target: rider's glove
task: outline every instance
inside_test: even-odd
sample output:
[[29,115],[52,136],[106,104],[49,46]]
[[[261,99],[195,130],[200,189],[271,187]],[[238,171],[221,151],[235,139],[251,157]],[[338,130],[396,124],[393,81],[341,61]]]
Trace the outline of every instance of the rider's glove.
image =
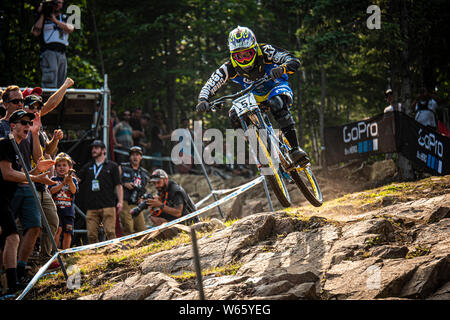
[[196,107],[196,111],[200,113],[207,111],[209,111],[210,106],[209,105],[208,101],[203,100],[199,102]]
[[270,71],[270,75],[272,79],[273,80],[274,80],[278,78],[282,77],[282,76],[285,72],[285,68],[283,66],[279,66],[274,68]]

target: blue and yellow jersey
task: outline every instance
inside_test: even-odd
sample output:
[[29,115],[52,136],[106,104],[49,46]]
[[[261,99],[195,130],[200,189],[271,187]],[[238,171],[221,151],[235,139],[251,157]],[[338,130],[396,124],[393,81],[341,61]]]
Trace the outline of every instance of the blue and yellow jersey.
[[245,71],[233,66],[231,61],[228,61],[218,68],[210,77],[201,90],[198,99],[209,101],[212,96],[229,80],[239,84],[244,88],[248,87],[256,80],[270,74],[271,69],[280,66],[285,67],[285,74],[275,81],[271,80],[265,83],[259,88],[252,90],[258,103],[268,100],[275,95],[286,94],[292,97],[293,93],[288,82],[288,75],[293,73],[300,67],[300,61],[294,56],[287,51],[267,44],[260,44],[260,50],[261,56],[258,57],[258,62],[254,69],[247,75]]

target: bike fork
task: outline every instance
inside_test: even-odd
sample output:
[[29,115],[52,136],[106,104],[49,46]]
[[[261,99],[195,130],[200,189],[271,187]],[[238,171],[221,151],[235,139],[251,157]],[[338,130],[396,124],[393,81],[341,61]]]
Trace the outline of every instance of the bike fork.
[[[266,180],[265,176],[261,173],[260,173],[263,178],[263,180],[262,180],[267,199],[268,199],[269,206],[271,211],[274,212],[274,211],[271,199]],[[258,160],[257,155],[252,145],[252,144],[249,143],[250,149],[253,156],[259,169],[261,168],[261,166]],[[247,136],[247,132],[248,128],[246,123],[244,119],[241,118],[240,121],[241,121],[241,125],[244,131],[244,135]]]

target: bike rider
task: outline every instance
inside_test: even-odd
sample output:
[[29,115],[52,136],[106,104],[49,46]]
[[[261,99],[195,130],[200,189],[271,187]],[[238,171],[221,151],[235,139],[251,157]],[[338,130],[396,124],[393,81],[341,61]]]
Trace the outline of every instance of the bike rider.
[[[271,79],[252,91],[258,103],[263,109],[269,107],[281,130],[291,146],[290,156],[295,164],[305,166],[310,160],[306,152],[299,148],[294,121],[289,109],[293,102],[293,93],[288,82],[288,74],[292,74],[300,67],[300,60],[285,50],[268,44],[258,43],[254,34],[249,28],[239,26],[229,33],[228,42],[230,53],[230,59],[215,71],[203,87],[200,92],[196,109],[199,112],[210,111],[209,99],[230,79],[245,88],[266,75],[270,75]],[[229,115],[232,126],[236,129],[241,127],[236,113],[230,111]]]

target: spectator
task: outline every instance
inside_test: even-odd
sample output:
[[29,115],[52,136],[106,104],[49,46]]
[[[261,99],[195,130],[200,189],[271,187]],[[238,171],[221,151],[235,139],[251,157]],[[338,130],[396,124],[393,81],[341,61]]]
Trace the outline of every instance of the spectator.
[[139,140],[145,136],[144,131],[141,124],[142,114],[142,109],[138,108],[133,111],[131,115],[130,124],[133,130],[133,145],[139,145]]
[[[42,74],[42,87],[47,88],[56,88],[61,86],[64,82],[67,72],[67,62],[65,53],[66,48],[69,44],[68,40],[69,34],[74,31],[74,26],[67,22],[67,16],[61,13],[64,4],[64,0],[45,0],[38,8],[39,17],[32,29],[33,35],[40,38],[40,63]],[[51,10],[45,10],[51,5]]]
[[[93,160],[84,165],[79,173],[80,187],[88,187],[91,192],[86,193],[87,197],[86,201],[87,205],[86,222],[88,234],[88,243],[94,243],[98,242],[98,226],[103,223],[107,239],[112,239],[116,237],[115,227],[116,225],[116,213],[115,206],[117,209],[117,215],[121,213],[123,205],[123,190],[120,179],[119,166],[114,162],[107,160],[105,156],[106,150],[105,144],[101,140],[96,140],[91,144],[92,150],[91,152]],[[115,190],[118,200],[116,205],[115,194]]]
[[[29,257],[39,236],[41,227],[41,218],[39,210],[32,193],[31,187],[27,184],[21,183],[17,188],[11,203],[12,210],[19,219],[23,229],[24,233],[19,250],[18,259],[17,272],[20,282],[25,282],[28,280],[25,272]],[[28,136],[20,141],[19,148],[24,159],[27,171],[32,169],[32,160],[39,165],[42,160],[42,152],[39,141],[40,118],[39,113],[36,113],[33,120],[33,125],[27,132]],[[7,112],[6,116],[0,121],[0,138],[6,138],[10,132],[10,117],[14,112],[23,108],[23,96],[18,86],[9,86],[1,96],[5,104]]]
[[145,230],[145,219],[142,212],[136,217],[132,217],[130,210],[137,206],[139,198],[143,196],[146,192],[145,188],[149,180],[149,173],[141,165],[143,153],[142,148],[138,146],[134,146],[129,150],[130,154],[129,158],[131,162],[123,163],[121,167],[121,178],[124,191],[124,198],[123,209],[120,218],[122,226],[123,234],[127,235]]
[[[8,138],[0,138],[0,191],[0,213],[0,248],[2,249],[3,263],[6,273],[8,288],[8,293],[13,293],[18,289],[19,283],[19,276],[17,268],[17,254],[19,243],[19,239],[18,230],[16,225],[14,212],[11,205],[17,188],[19,183],[26,183],[27,179],[25,175],[21,170],[22,167],[19,161],[12,143]],[[34,115],[21,110],[17,110],[10,115],[9,120],[11,127],[11,132],[15,140],[18,145],[27,138]],[[39,163],[38,168],[30,172],[30,177],[33,182],[38,182],[47,184],[51,184],[51,180],[47,178],[45,174],[35,175],[35,174],[46,170],[53,165],[52,161]]]
[[[167,128],[163,121],[163,114],[159,111],[155,113],[155,124],[151,131],[151,156],[161,158],[163,154],[164,145],[163,140],[170,139],[171,133],[167,134]],[[155,170],[155,168],[163,168],[162,160],[157,160],[152,160],[152,166]]]
[[143,114],[140,120],[140,123],[143,135],[135,141],[138,143],[134,145],[137,145],[143,148],[143,152],[149,152],[151,144],[147,136],[147,132],[146,128],[148,128],[148,124],[150,120],[150,116],[148,113],[144,113],[146,114]]
[[387,89],[385,93],[385,97],[387,101],[390,104],[384,109],[384,113],[396,111],[402,111],[401,104],[402,103],[396,103],[398,104],[394,107],[393,101],[394,101],[393,95],[393,91],[391,89]]
[[[173,181],[168,179],[167,173],[161,169],[156,169],[152,174],[150,178],[159,194],[152,199],[147,199],[146,202],[150,209],[150,220],[157,226],[176,219],[195,211],[196,208],[190,197],[182,187]],[[189,220],[195,222],[199,221],[196,217]]]
[[4,91],[0,90],[0,119],[2,119],[6,114],[6,110],[3,104],[3,100],[1,98],[3,92]]
[[437,120],[436,116],[437,108],[438,107],[436,102],[430,95],[427,89],[422,87],[419,91],[417,98],[413,105],[415,105],[415,120],[423,125],[428,127],[433,130],[437,130]]
[[56,174],[50,179],[58,183],[49,187],[54,200],[57,207],[57,211],[59,220],[59,224],[57,232],[55,236],[55,241],[58,247],[60,242],[61,234],[63,234],[62,249],[70,248],[73,234],[75,216],[74,205],[74,201],[75,195],[78,190],[77,180],[73,177],[72,160],[66,153],[59,153],[55,159],[55,168]]
[[[58,229],[59,221],[57,212],[57,208],[46,185],[37,183],[35,185],[40,198],[42,207],[50,228],[52,234],[48,235],[46,229],[43,228],[40,239],[40,257],[41,263],[44,263],[50,259],[52,255],[52,243],[50,237],[54,237]],[[41,125],[38,132],[40,146],[43,154],[42,159],[52,159],[52,155],[56,152],[58,143],[63,137],[63,132],[60,130],[55,130],[52,140],[50,142]],[[42,106],[43,108],[42,98],[38,96],[31,94],[24,99],[24,110],[39,116]],[[60,267],[59,262],[55,260],[49,267],[49,269],[54,269]],[[32,169],[36,163],[32,161]]]
[[[129,122],[131,117],[130,111],[127,110],[122,113],[122,121],[115,126],[113,131],[114,141],[115,146],[119,149],[123,151],[128,151],[131,146],[133,146],[132,129]],[[115,155],[116,162],[121,163],[127,161],[128,157],[120,153],[116,152]]]

